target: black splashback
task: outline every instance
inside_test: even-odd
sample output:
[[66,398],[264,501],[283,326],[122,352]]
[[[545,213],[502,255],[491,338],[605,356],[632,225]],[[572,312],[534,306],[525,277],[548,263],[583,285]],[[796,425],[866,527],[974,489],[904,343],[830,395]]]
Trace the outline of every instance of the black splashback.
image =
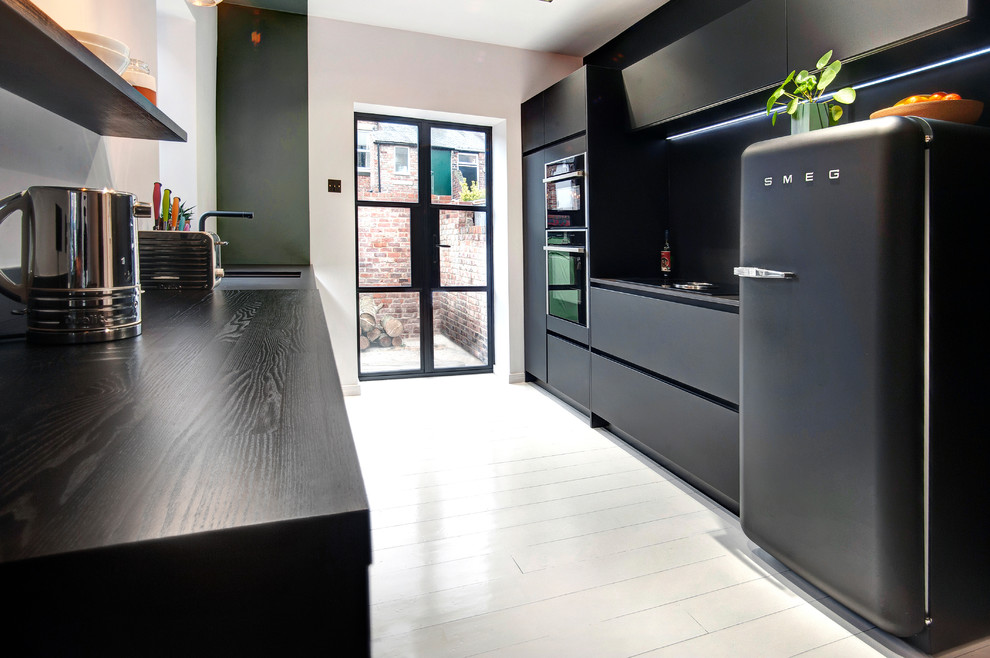
[[[788,116],[779,116],[775,127],[771,125],[770,118],[761,116],[737,124],[672,140],[666,140],[669,203],[667,223],[671,234],[675,278],[723,283],[732,278],[732,269],[739,261],[739,237],[741,152],[751,143],[789,134],[790,122]],[[860,89],[855,102],[845,108],[844,122],[869,120],[870,114],[912,94],[942,91],[959,93],[963,98],[978,99],[988,104],[976,124],[990,127],[990,54],[983,55]],[[877,73],[887,75],[899,73],[939,61],[929,60],[903,60],[897,68]],[[692,128],[697,128],[706,112],[694,116]],[[849,83],[841,72],[834,87]],[[650,129],[657,133],[656,140],[664,140],[660,130]],[[848,73],[852,78],[857,72],[851,69]]]
[[739,265],[740,157],[746,147],[755,142],[787,134],[787,122],[778,122],[776,127],[771,126],[770,118],[753,120],[741,125],[669,141],[669,220],[671,235],[673,274],[676,279],[703,281],[722,284],[733,283],[733,267]]

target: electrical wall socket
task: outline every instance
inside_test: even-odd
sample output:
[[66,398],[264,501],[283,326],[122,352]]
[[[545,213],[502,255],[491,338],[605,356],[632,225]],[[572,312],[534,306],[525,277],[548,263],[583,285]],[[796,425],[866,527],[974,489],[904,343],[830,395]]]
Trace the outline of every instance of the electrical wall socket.
[[333,193],[341,193],[342,189],[341,187],[342,181],[338,179],[328,179],[328,192]]

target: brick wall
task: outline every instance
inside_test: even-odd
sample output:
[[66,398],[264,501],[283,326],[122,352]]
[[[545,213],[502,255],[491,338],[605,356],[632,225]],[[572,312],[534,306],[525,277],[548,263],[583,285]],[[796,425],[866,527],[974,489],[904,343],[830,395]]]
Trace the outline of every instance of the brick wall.
[[[417,145],[371,144],[369,154],[370,170],[361,174],[358,179],[359,200],[388,201],[407,203],[416,203],[418,199],[418,187],[419,161]],[[395,172],[397,149],[402,149],[407,153],[408,172]]]
[[[408,286],[411,281],[409,230],[409,210],[400,208],[360,207],[358,212],[359,286]],[[441,249],[441,284],[445,286],[482,286],[486,284],[487,262],[485,214],[469,210],[440,210],[440,243],[450,245],[450,249]],[[485,293],[455,292],[441,292],[434,296],[434,329],[482,361],[487,362],[487,301]],[[403,341],[419,338],[419,294],[415,292],[362,293],[361,297],[373,297],[380,316],[393,316],[403,323]]]
[[484,221],[484,213],[477,213],[472,210],[441,210],[439,219],[440,243],[451,246],[440,250],[441,270],[441,285],[448,286],[486,285],[487,256],[486,227]]
[[378,314],[379,318],[387,316],[391,316],[401,321],[403,325],[402,337],[404,341],[408,339],[417,339],[420,335],[420,329],[419,292],[397,292],[395,293],[362,293],[358,296],[360,300],[371,298],[379,309]]
[[434,323],[435,331],[447,336],[450,340],[486,364],[488,362],[487,317],[487,298],[485,292],[442,292],[434,296]]
[[[450,245],[450,249],[441,249],[441,286],[486,286],[487,260],[485,214],[469,210],[440,210],[440,243]],[[485,293],[463,292],[443,292],[434,296],[434,328],[480,360],[487,362],[488,341],[487,336],[487,301]]]
[[410,211],[404,208],[365,207],[358,207],[358,285],[364,287],[391,286],[409,286],[411,282]]

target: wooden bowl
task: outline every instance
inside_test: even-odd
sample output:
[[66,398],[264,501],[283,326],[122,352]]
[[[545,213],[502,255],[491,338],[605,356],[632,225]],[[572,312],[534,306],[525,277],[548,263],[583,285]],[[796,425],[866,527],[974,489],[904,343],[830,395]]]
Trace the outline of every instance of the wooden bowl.
[[870,119],[896,115],[901,116],[913,116],[971,124],[976,122],[982,113],[984,104],[980,101],[964,99],[952,100],[927,101],[890,107],[879,110],[870,114]]

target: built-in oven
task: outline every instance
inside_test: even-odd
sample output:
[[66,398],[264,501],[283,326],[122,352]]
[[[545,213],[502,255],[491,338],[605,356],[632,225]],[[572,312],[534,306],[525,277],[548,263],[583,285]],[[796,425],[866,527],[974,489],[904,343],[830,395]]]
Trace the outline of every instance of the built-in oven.
[[583,326],[587,325],[588,295],[587,229],[551,229],[546,231],[546,244],[544,248],[546,253],[547,285],[547,314]]
[[585,154],[571,156],[545,164],[546,216],[548,229],[587,227],[587,208]]

